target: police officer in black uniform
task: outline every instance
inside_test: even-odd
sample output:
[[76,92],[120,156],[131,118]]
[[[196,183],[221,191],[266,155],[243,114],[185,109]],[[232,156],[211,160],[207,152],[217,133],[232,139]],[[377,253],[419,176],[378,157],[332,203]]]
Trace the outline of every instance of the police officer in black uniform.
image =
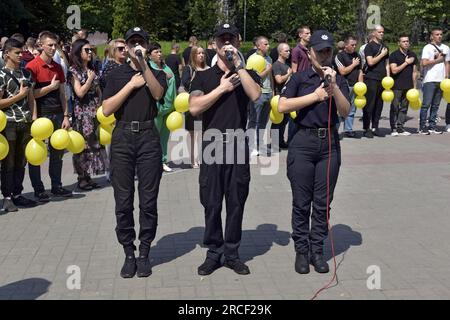
[[[148,41],[148,35],[142,28],[136,27],[127,31],[125,36],[129,62],[122,65],[114,70],[109,74],[104,92],[103,111],[104,115],[108,116],[114,113],[117,121],[112,137],[111,148],[111,178],[116,206],[115,210],[117,222],[116,232],[119,243],[124,247],[126,258],[120,274],[125,278],[131,278],[137,273],[137,277],[148,277],[151,273],[151,267],[148,257],[151,244],[155,236],[157,224],[157,200],[160,181],[162,174],[161,160],[162,154],[159,135],[153,121],[158,112],[156,102],[162,98],[167,87],[165,73],[149,68],[145,60]],[[140,229],[139,236],[139,256],[136,260],[134,242],[136,235],[134,228],[133,210],[134,194],[135,189],[134,182],[135,173],[137,173],[140,211],[139,216]]]
[[[190,111],[193,116],[202,115],[202,124],[205,131],[203,137],[203,161],[200,168],[199,180],[200,188],[200,200],[205,209],[205,226],[204,243],[208,248],[206,261],[198,269],[198,275],[208,275],[221,266],[222,254],[225,258],[224,265],[239,274],[250,274],[249,268],[239,259],[238,250],[241,241],[243,212],[249,189],[250,175],[248,145],[248,140],[237,139],[238,134],[227,134],[227,130],[238,130],[244,132],[247,120],[247,105],[249,100],[256,101],[261,93],[260,80],[256,72],[245,70],[237,52],[238,39],[239,33],[236,27],[225,23],[216,30],[215,37],[217,48],[218,61],[215,66],[205,71],[197,72],[191,84],[190,105]],[[214,161],[209,161],[205,158],[207,149],[212,143],[219,147],[223,147],[223,153],[216,153]],[[223,235],[221,218],[222,202],[225,195],[226,202],[226,221],[225,232]],[[220,137],[206,142],[207,131],[213,129],[220,133]],[[232,141],[236,142],[235,147],[228,147]],[[242,155],[245,161],[238,161]]]
[[[312,36],[310,41],[311,49],[311,67],[304,71],[293,75],[284,89],[280,99],[278,108],[280,112],[287,113],[293,111],[297,111],[296,123],[300,127],[289,146],[287,161],[287,175],[290,180],[293,196],[292,226],[293,230],[292,237],[294,241],[296,253],[295,270],[302,274],[309,273],[309,262],[313,265],[317,272],[324,273],[329,272],[329,267],[323,256],[323,245],[328,233],[327,222],[327,167],[329,156],[331,160],[329,182],[331,203],[338,176],[341,159],[339,137],[335,126],[338,117],[337,112],[344,117],[348,115],[350,108],[348,85],[344,78],[338,75],[330,68],[334,44],[332,35],[324,30],[317,30]],[[329,153],[328,137],[331,137],[331,153]],[[329,111],[331,97],[331,115]]]

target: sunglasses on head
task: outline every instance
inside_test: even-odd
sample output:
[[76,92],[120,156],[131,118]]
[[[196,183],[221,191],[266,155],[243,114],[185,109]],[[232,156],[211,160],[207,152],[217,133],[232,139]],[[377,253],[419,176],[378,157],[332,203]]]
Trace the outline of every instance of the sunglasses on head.
[[84,48],[84,51],[88,54],[93,53],[93,49],[91,48]]

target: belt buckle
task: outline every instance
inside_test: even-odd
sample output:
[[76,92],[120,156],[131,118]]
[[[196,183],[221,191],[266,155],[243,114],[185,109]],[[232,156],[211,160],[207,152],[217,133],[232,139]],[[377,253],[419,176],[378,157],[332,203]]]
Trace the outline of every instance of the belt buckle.
[[319,128],[318,131],[318,137],[322,139],[326,137],[327,132],[327,128]]
[[134,132],[139,132],[140,130],[139,121],[131,121],[131,131]]

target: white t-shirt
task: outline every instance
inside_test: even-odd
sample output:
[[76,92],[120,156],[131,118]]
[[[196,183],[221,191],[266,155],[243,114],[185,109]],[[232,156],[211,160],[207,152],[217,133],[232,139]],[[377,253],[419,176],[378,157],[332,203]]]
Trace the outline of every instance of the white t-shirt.
[[[424,67],[424,78],[423,83],[432,82],[440,82],[446,78],[446,74],[445,63],[441,62],[433,65]],[[422,59],[426,59],[431,61],[435,59],[435,55],[439,54],[439,52],[433,44],[427,44],[422,51]],[[444,44],[436,45],[440,51],[446,55],[445,61],[450,61],[450,51],[449,47]]]

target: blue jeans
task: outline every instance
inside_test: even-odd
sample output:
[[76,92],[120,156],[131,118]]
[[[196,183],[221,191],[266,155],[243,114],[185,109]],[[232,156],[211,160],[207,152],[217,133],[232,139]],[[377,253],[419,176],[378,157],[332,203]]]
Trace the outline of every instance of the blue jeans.
[[[63,163],[62,159],[64,154],[64,150],[57,150],[52,147],[50,143],[48,144],[49,150],[49,175],[51,179],[51,185],[52,189],[62,186],[61,176]],[[40,166],[36,166],[29,164],[29,173],[32,186],[35,192],[44,192],[45,188],[41,179],[41,170]],[[53,124],[55,130],[60,129],[64,117],[62,113],[58,114],[50,115],[42,115],[42,117],[45,117],[51,120]]]
[[428,109],[430,109],[430,114],[428,119],[429,129],[435,129],[436,125],[436,120],[438,113],[438,111],[442,96],[442,92],[439,87],[440,83],[438,82],[428,82],[423,85],[423,103],[420,112],[420,129],[425,128],[427,119]]
[[259,139],[260,133],[259,135],[260,130],[265,130],[268,120],[271,107],[270,106],[270,100],[272,97],[272,93],[262,93],[259,99],[255,102],[250,102],[249,107],[249,120],[247,129],[256,129],[256,147],[259,151],[259,146],[260,142]]
[[[356,96],[353,90],[353,87],[349,87],[350,98],[351,106],[350,111],[347,117],[346,118],[340,117],[340,122],[344,122],[344,132],[352,132],[353,130],[354,117],[356,112],[356,105],[355,107],[354,101]],[[340,123],[337,124],[339,130]]]

